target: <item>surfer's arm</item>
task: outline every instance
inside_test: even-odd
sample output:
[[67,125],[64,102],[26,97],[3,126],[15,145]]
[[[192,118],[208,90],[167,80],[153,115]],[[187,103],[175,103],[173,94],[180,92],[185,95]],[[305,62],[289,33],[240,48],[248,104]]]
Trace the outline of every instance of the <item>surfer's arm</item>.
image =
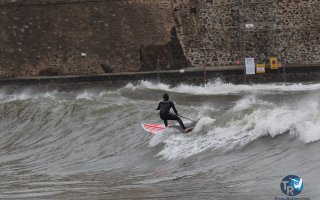
[[160,110],[160,107],[161,101],[158,105],[157,109],[155,110]]
[[178,113],[175,107],[173,102],[171,102],[171,105],[176,115],[178,115]]

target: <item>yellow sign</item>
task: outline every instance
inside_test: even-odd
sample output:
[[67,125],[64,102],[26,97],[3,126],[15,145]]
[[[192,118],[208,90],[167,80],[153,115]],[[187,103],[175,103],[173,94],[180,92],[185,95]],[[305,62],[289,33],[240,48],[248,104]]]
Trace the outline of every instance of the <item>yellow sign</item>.
[[265,73],[265,64],[256,64],[256,73],[259,74]]
[[271,57],[270,60],[270,69],[278,69],[278,61],[277,57]]

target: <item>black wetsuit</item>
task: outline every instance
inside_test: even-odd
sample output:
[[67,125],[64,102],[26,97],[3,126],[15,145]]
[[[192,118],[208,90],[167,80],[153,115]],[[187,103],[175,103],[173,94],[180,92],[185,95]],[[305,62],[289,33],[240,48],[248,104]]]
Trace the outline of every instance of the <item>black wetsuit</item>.
[[[174,105],[174,103],[168,100],[164,100],[160,102],[157,108],[157,110],[160,110],[160,117],[164,122],[164,123],[167,128],[168,122],[167,124],[167,120],[177,120],[182,128],[185,129],[187,129],[186,128],[183,123],[181,119],[177,116],[175,116],[179,114],[178,113]],[[173,109],[176,114],[176,115],[171,114],[170,111],[171,107]]]

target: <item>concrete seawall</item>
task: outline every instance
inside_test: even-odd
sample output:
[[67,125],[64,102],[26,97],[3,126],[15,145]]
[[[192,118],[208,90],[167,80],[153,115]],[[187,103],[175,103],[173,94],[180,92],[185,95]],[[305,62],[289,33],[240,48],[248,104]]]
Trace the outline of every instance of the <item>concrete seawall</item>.
[[227,83],[240,84],[274,83],[275,82],[281,83],[288,82],[309,82],[320,81],[320,65],[290,65],[278,70],[270,70],[268,67],[265,74],[248,75],[244,76],[244,70],[243,66],[233,66],[217,68],[217,67],[212,68],[208,67],[206,69],[206,73],[204,72],[204,68],[188,68],[181,70],[160,71],[140,72],[118,73],[114,73],[98,75],[74,76],[53,76],[49,77],[45,76],[29,77],[23,77],[0,80],[0,84],[3,86],[14,86],[18,87],[23,86],[30,86],[51,89],[77,89],[85,87],[120,87],[125,85],[128,83],[135,83],[144,80],[155,82],[160,82],[175,85],[180,83],[184,83],[196,85],[200,85],[205,83],[205,74],[206,74],[207,81],[213,81],[217,79]]

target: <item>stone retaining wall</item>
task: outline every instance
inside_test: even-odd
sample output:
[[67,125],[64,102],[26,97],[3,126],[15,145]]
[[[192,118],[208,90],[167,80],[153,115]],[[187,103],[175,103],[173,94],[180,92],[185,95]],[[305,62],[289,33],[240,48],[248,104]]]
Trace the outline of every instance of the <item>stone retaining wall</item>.
[[[320,4],[318,0],[283,0],[279,1],[269,0],[40,0],[1,0],[0,5],[0,78],[23,76],[100,74],[114,72],[165,70],[178,69],[191,66],[220,66],[233,65],[237,59],[243,61],[245,56],[254,56],[258,62],[265,62],[269,56],[277,56],[287,63],[314,64],[320,63]],[[245,28],[245,24],[253,24],[254,28],[250,30]]]

